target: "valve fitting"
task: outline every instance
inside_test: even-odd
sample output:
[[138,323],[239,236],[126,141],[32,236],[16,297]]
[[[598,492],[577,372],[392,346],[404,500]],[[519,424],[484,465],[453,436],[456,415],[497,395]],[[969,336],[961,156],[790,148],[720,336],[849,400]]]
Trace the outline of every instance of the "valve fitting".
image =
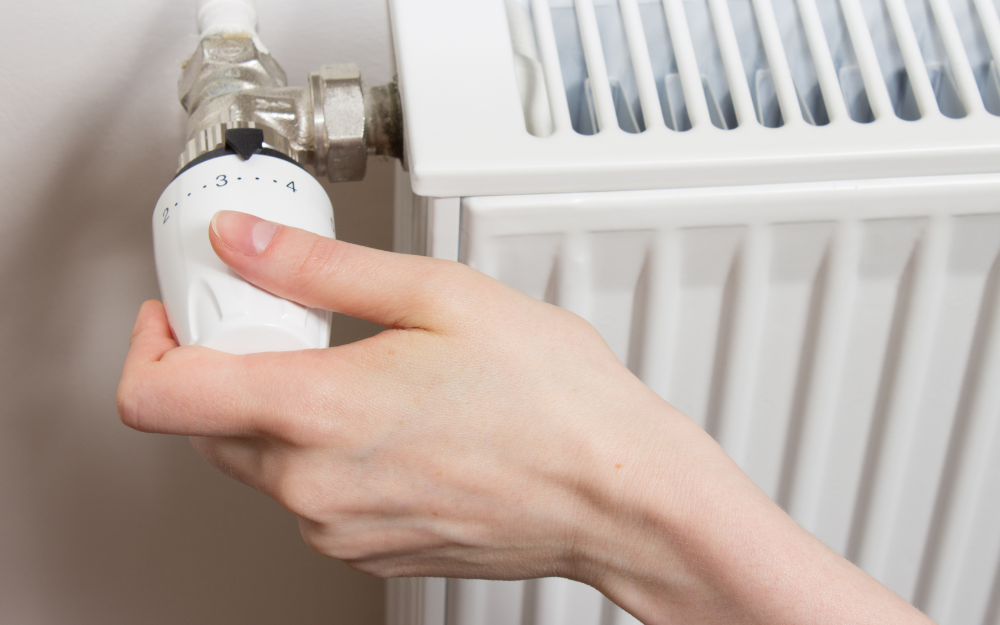
[[303,165],[313,165],[317,176],[325,176],[332,182],[360,180],[364,177],[368,154],[402,158],[402,117],[395,82],[375,87],[365,93],[358,68],[355,64],[327,65],[310,75],[307,87],[288,87],[284,71],[271,55],[262,49],[251,34],[216,34],[204,37],[184,65],[178,88],[181,103],[188,113],[188,142],[180,157],[179,169],[202,154],[223,146],[226,129],[251,127],[263,129],[265,143]]

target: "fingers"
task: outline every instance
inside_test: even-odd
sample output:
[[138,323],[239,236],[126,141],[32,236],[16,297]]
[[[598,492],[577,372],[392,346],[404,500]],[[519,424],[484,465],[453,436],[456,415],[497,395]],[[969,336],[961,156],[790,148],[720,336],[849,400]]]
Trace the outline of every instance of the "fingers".
[[322,308],[398,328],[416,327],[430,329],[441,317],[437,312],[461,291],[457,284],[465,274],[459,265],[445,261],[385,252],[330,239],[291,227],[278,225],[243,213],[221,210],[213,219],[209,237],[213,247],[220,258],[247,280],[268,291],[307,306]]
[[[126,425],[141,431],[204,436],[268,436],[282,440],[297,441],[307,436],[306,431],[316,426],[311,417],[319,410],[334,414],[357,396],[336,387],[357,384],[356,373],[340,359],[326,354],[326,350],[256,354],[236,356],[197,346],[178,347],[171,337],[163,307],[157,302],[148,302],[140,309],[118,391],[117,401],[120,417]],[[317,406],[317,397],[322,397],[325,405]]]
[[178,346],[171,334],[164,307],[159,301],[149,300],[142,304],[130,337],[130,346],[125,361],[116,399],[118,412],[122,420],[129,426],[134,419],[135,403],[137,392],[136,385],[138,375],[148,363],[158,362],[164,354]]
[[164,353],[178,346],[171,333],[163,305],[159,301],[150,300],[143,303],[139,312],[130,337],[130,347],[126,362],[128,367],[128,358],[142,362],[149,362],[158,361]]

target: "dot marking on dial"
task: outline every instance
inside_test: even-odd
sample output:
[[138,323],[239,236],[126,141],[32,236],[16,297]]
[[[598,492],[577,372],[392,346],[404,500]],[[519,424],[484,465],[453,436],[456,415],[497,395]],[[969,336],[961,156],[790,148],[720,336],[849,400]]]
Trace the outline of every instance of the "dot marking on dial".
[[[169,221],[171,208],[177,208],[179,205],[179,201],[171,207],[165,207],[162,211],[162,225]],[[225,175],[220,175],[215,177],[215,183],[213,186],[220,188],[226,186]],[[287,187],[293,194],[297,191],[294,179],[283,186]],[[206,189],[210,186],[206,184],[202,186],[202,189]],[[193,192],[187,192],[186,196],[191,197]],[[273,183],[279,183],[279,180],[273,179]],[[242,180],[242,177],[237,177],[236,180]],[[260,180],[260,177],[255,177],[255,180]]]

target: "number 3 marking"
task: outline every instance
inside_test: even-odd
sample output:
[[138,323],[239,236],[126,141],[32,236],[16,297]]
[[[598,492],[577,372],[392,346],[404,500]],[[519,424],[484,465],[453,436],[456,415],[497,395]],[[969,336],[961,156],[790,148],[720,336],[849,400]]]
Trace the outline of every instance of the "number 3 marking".
[[220,175],[216,177],[217,182],[216,186],[221,187],[226,186],[227,182],[228,182],[225,175]]

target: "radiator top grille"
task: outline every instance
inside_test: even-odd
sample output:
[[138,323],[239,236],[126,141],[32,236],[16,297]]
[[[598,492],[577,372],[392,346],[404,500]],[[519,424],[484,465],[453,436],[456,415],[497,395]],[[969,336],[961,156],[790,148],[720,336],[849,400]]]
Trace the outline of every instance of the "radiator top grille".
[[987,1],[907,0],[762,0],[718,0],[674,2],[632,0],[582,2],[507,0],[507,10],[527,131],[538,136],[550,136],[560,126],[588,136],[602,131],[636,133],[662,128],[680,132],[709,125],[726,130],[749,124],[772,128],[839,123],[868,123],[888,116],[908,121],[940,117],[959,119],[984,112],[1000,116],[1000,83],[985,28],[996,15],[994,6]]
[[415,191],[423,195],[469,195],[701,186],[1000,171],[1000,78],[994,58],[1000,53],[1000,21],[995,0],[429,0],[419,5],[393,0],[393,19]]

